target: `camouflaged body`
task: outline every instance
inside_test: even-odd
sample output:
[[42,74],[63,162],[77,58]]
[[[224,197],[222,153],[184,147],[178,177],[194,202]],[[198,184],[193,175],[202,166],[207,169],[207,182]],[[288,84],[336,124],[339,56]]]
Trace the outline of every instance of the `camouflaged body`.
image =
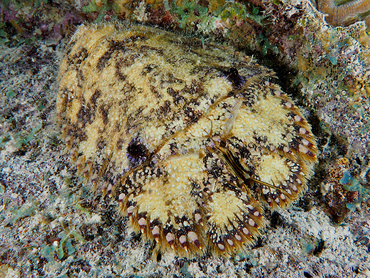
[[214,44],[204,44],[200,40],[184,37],[154,28],[142,26],[128,26],[116,24],[81,25],[69,44],[60,68],[57,110],[67,147],[81,174],[92,184],[100,185],[104,192],[116,198],[123,214],[130,216],[132,225],[147,237],[156,240],[158,250],[174,249],[178,255],[194,254],[209,250],[215,254],[228,254],[239,250],[252,241],[264,224],[262,202],[273,208],[289,204],[304,193],[307,180],[311,175],[317,151],[314,137],[308,124],[290,98],[285,95],[278,86],[270,82],[273,72],[255,63],[252,58],[236,51],[232,48]]

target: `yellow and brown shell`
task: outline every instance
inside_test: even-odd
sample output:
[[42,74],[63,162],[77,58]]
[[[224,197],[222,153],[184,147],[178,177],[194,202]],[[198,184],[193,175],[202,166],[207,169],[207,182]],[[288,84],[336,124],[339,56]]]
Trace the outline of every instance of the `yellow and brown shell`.
[[282,92],[279,86],[270,82],[273,72],[255,63],[252,58],[225,46],[214,44],[205,44],[199,40],[181,36],[155,28],[120,24],[100,24],[80,26],[68,46],[60,69],[57,111],[67,146],[79,170],[91,184],[100,184],[104,192],[119,200],[120,211],[131,218],[132,225],[150,239],[156,239],[159,251],[174,249],[177,254],[185,256],[209,250],[215,254],[229,254],[244,248],[245,244],[251,243],[264,225],[262,203],[266,204],[272,208],[283,207],[295,200],[305,192],[307,179],[311,176],[317,153],[316,142],[309,125],[291,99]]

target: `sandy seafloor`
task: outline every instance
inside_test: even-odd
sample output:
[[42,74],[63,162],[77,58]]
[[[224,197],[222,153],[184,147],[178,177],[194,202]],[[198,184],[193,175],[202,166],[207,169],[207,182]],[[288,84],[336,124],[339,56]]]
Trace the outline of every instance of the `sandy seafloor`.
[[361,207],[354,211],[341,224],[334,224],[320,206],[306,210],[297,204],[287,209],[278,211],[272,218],[272,226],[268,225],[257,244],[231,258],[215,258],[211,256],[189,259],[176,258],[171,252],[156,257],[151,255],[152,246],[144,242],[127,227],[127,218],[119,216],[115,209],[115,204],[101,199],[87,189],[75,186],[77,181],[70,169],[68,154],[63,154],[64,144],[58,140],[60,131],[56,123],[55,111],[57,91],[56,77],[64,45],[46,41],[41,41],[31,45],[9,48],[0,46],[0,239],[0,277],[370,277],[370,251],[366,241],[370,235],[370,209]]

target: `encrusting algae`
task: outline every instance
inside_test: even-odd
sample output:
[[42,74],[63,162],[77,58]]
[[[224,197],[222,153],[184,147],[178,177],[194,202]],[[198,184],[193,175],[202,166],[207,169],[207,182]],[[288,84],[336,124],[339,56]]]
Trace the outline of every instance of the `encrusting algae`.
[[103,191],[117,200],[122,215],[128,215],[134,228],[157,242],[157,250],[163,252],[172,248],[179,256],[189,256],[209,251],[216,255],[228,255],[240,250],[253,241],[264,225],[263,203],[272,209],[289,205],[304,193],[316,160],[317,150],[314,136],[309,125],[291,99],[283,93],[278,85],[270,82],[275,73],[255,63],[253,59],[228,47],[215,44],[205,44],[201,41],[149,27],[119,24],[81,25],[71,40],[60,68],[57,110],[66,144],[79,171],[92,185],[100,185]]

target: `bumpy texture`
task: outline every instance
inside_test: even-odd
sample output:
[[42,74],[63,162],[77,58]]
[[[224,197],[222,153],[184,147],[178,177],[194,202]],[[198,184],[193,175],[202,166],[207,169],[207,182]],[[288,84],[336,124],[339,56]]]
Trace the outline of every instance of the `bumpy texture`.
[[278,86],[269,81],[273,76],[273,72],[255,63],[253,59],[228,47],[207,43],[149,27],[101,24],[80,27],[69,44],[59,72],[60,91],[58,95],[57,110],[67,147],[81,174],[93,185],[101,184],[103,191],[117,199],[122,213],[129,216],[134,227],[148,238],[157,240],[157,250],[174,249],[177,254],[185,256],[209,250],[215,254],[230,254],[243,248],[254,239],[264,225],[262,203],[268,204],[272,209],[289,204],[304,193],[307,180],[311,175],[317,152],[315,141],[308,124],[290,98],[285,95]]

